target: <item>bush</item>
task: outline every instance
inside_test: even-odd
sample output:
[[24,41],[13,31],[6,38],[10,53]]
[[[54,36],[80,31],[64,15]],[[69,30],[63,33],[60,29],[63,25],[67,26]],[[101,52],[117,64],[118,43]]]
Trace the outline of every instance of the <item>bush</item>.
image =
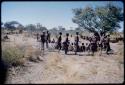
[[2,44],[2,57],[5,63],[6,63],[10,66],[20,66],[24,65],[24,63],[26,60],[37,61],[37,59],[41,54],[41,50],[39,49],[34,48],[31,46],[26,46],[21,44],[21,45],[19,44],[15,44],[14,46]]
[[21,61],[21,60],[24,56],[23,52],[21,52],[23,51],[18,48],[14,47],[10,46],[12,47],[4,46],[4,48],[2,50],[2,58],[6,64],[7,63],[10,67],[11,65],[14,66],[22,65],[24,62]]

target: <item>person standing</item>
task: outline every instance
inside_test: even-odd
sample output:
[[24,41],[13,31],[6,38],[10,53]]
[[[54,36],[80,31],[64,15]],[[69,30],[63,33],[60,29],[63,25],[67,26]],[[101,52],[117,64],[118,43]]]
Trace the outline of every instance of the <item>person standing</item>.
[[110,43],[110,35],[108,34],[105,39],[106,47],[106,54],[110,54],[108,52],[111,50],[110,45],[109,41]]
[[66,33],[66,39],[64,45],[65,50],[65,54],[67,54],[69,45],[69,38],[68,40],[69,33]]
[[102,51],[104,47],[104,37],[105,37],[103,33],[100,38],[99,45],[100,50],[99,48],[100,52],[99,56],[100,55],[101,56],[102,55]]
[[37,42],[39,39],[39,33],[37,33]]
[[45,40],[45,32],[43,32],[41,36],[41,50],[44,50],[44,46]]
[[76,32],[75,43],[75,55],[77,54],[79,47],[79,43],[78,45],[79,41],[79,37],[78,34],[80,33]]
[[89,44],[91,44],[91,48],[92,56],[94,55],[95,51],[97,51],[97,46],[96,37],[94,36],[93,35],[91,43]]
[[60,51],[62,47],[61,45],[62,37],[62,33],[60,31],[59,36],[57,42],[57,47],[59,50]]
[[49,31],[47,31],[46,36],[46,48],[48,48],[48,43],[50,43],[50,35]]

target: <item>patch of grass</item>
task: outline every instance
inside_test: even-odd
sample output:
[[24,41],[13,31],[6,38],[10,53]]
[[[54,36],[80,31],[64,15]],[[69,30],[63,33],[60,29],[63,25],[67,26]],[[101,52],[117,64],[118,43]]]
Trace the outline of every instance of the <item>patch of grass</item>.
[[15,43],[15,45],[14,46],[2,44],[2,59],[3,59],[6,64],[7,62],[7,65],[12,66],[21,66],[25,64],[23,63],[27,60],[33,61],[37,61],[39,56],[41,55],[41,50],[39,49],[34,48],[31,46],[27,46],[20,44],[22,45]]
[[24,56],[23,51],[20,49],[15,47],[9,46],[4,46],[2,49],[2,57],[3,61],[9,65],[10,66],[15,66],[22,65],[24,62],[20,60],[24,60],[22,59]]

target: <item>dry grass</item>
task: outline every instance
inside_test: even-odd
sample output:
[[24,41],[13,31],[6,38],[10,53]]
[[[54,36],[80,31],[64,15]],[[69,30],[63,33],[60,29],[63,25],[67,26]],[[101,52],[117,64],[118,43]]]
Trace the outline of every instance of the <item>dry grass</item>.
[[120,47],[118,53],[116,54],[118,54],[116,58],[117,61],[121,64],[125,63],[124,62],[124,47]]
[[[123,55],[124,51],[123,44],[118,44],[114,43],[113,46],[115,50],[118,49],[117,55],[113,55],[101,56],[96,55],[94,56],[87,56],[69,55],[64,55],[64,52],[60,53],[56,52],[51,52],[45,55],[44,58],[44,64],[43,62],[37,63],[32,63],[33,65],[34,66],[30,67],[28,72],[22,76],[21,75],[16,77],[15,76],[15,81],[13,78],[13,82],[17,82],[20,81],[24,83],[30,81],[30,83],[119,83],[123,82],[123,61],[124,63]],[[28,45],[24,46],[23,44],[15,44],[15,47],[22,50],[20,51],[22,51],[25,58],[18,59],[22,61],[26,59],[35,60],[37,60],[37,57],[42,54],[41,53],[40,49],[32,47],[36,42],[37,41],[30,40],[28,37],[29,42],[25,43]],[[118,46],[115,46],[116,45]]]
[[[57,82],[55,77],[55,81],[51,80],[49,80],[49,77],[46,77],[46,83],[76,83],[105,83],[122,82],[123,80],[123,78],[121,76],[123,75],[122,70],[121,72],[122,66],[119,70],[118,64],[114,58],[114,57],[112,57],[113,59],[110,60],[110,58],[101,56],[86,56],[88,57],[83,56],[82,58],[77,59],[78,56],[74,56],[74,54],[71,58],[71,56],[63,56],[57,53],[52,53],[45,57],[47,58],[47,59],[45,67],[47,71],[51,71],[50,72],[54,74],[50,74],[49,72],[47,73],[51,75],[51,79],[53,75],[59,76],[59,80]],[[41,83],[45,83],[44,81],[41,81]],[[51,54],[51,58],[50,56]]]
[[61,58],[58,53],[57,55],[56,53],[56,56],[53,52],[50,56],[52,56],[48,58],[50,59],[47,59],[47,66],[51,67],[52,66],[57,66],[60,61],[61,63]]
[[38,58],[41,54],[41,50],[33,48],[34,47],[30,46],[26,48],[25,56],[28,60],[32,61],[37,62]]
[[[2,57],[6,63],[7,62],[10,66],[12,64],[17,66],[18,65],[23,65],[24,63],[27,59],[32,59],[30,58],[37,57],[33,59],[35,59],[41,54],[40,50],[32,47],[33,46],[29,43],[28,42],[24,44],[24,42],[23,38],[24,38],[22,35],[20,36],[15,37],[17,36],[8,36],[11,38],[11,42],[2,42]],[[15,38],[15,41],[12,40]]]
[[11,46],[2,46],[2,59],[9,65],[18,66],[19,65],[23,65],[24,64],[24,60],[21,58],[25,58],[24,57],[22,50],[21,50],[18,48]]

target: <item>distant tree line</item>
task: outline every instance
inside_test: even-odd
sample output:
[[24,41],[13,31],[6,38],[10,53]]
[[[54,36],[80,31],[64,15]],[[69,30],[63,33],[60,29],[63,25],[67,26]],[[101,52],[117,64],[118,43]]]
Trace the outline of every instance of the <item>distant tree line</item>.
[[[65,27],[61,26],[54,27],[50,29],[48,29],[44,26],[41,26],[43,25],[39,23],[35,24],[29,24],[25,26],[24,26],[20,23],[17,21],[12,21],[8,22],[4,22],[6,23],[1,22],[1,25],[2,29],[11,30],[21,29],[22,30],[28,31],[31,32],[29,31],[36,32],[44,31],[48,30],[53,33],[63,32],[64,33],[68,31],[71,31],[69,30],[65,30],[67,29]],[[81,29],[77,27],[77,28],[74,29],[76,30],[71,30],[72,31],[79,31],[79,32],[83,30]]]
[[2,30],[14,31],[15,30],[21,30],[26,31],[31,33],[34,32],[38,32],[36,33],[42,32],[47,30],[51,32],[51,34],[56,35],[58,35],[59,32],[62,32],[64,34],[67,32],[71,34],[72,33],[76,31],[82,32],[81,31],[81,29],[79,28],[75,28],[75,30],[66,30],[66,28],[62,26],[52,27],[54,28],[48,29],[46,27],[39,23],[35,24],[31,24],[25,25],[25,26],[20,23],[21,22],[15,21],[10,21],[8,22],[4,22],[6,23],[1,22],[1,26]]
[[31,24],[27,24],[29,25],[24,26],[20,23],[17,21],[11,21],[9,22],[4,22],[6,23],[1,22],[1,25],[2,29],[10,30],[14,30],[18,29],[28,31],[42,31],[47,30],[47,28],[38,23],[37,25]]

